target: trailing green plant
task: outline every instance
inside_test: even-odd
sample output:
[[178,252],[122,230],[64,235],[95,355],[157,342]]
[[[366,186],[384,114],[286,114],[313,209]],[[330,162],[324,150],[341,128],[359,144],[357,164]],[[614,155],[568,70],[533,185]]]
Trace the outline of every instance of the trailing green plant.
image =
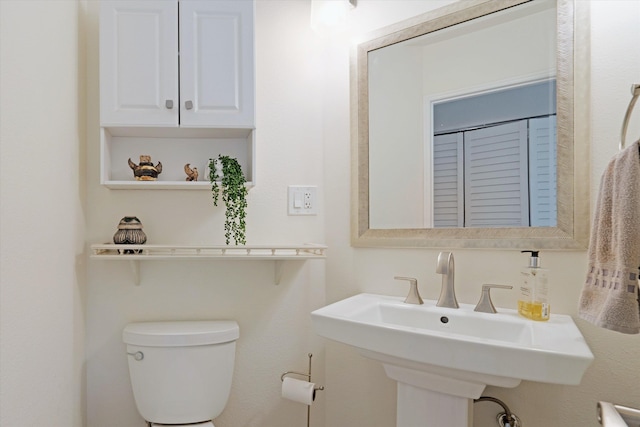
[[[245,238],[246,227],[247,189],[245,185],[246,180],[239,163],[236,158],[231,158],[228,156],[219,155],[217,159],[209,159],[209,179],[212,185],[212,193],[214,206],[218,206],[219,194],[222,193],[222,200],[226,206],[225,217],[225,241],[228,246],[232,238],[235,245],[242,245],[246,244],[246,236]],[[222,177],[219,177],[215,166],[216,160],[222,164]]]

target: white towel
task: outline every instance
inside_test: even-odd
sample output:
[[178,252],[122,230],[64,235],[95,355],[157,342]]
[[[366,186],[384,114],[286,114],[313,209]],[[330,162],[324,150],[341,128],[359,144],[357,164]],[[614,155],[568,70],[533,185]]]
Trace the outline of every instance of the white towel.
[[588,254],[589,262],[587,276],[580,298],[578,316],[598,326],[623,333],[634,334],[640,333],[640,310],[638,286],[638,276],[640,264],[640,163],[639,142],[635,142],[619,153],[611,160],[602,177],[591,232]]

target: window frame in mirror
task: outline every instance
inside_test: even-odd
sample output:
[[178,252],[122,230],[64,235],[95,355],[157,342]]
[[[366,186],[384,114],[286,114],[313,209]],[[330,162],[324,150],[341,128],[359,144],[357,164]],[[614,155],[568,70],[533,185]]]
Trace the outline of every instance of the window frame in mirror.
[[[587,11],[577,11],[575,0],[557,0],[557,128],[558,210],[557,227],[444,228],[396,229],[369,229],[369,157],[368,52],[489,14],[535,0],[465,0],[440,8],[380,30],[371,35],[368,40],[357,45],[351,55],[351,117],[352,169],[351,244],[355,247],[415,247],[553,249],[582,250],[587,247],[589,236],[589,150],[588,47],[588,36],[576,32],[577,13],[582,20]],[[577,120],[582,125],[578,128],[574,125]],[[574,43],[579,37],[580,43]]]

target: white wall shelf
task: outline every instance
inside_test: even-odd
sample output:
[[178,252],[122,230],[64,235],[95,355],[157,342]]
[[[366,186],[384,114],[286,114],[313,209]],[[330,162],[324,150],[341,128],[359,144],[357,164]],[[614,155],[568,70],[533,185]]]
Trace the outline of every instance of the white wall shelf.
[[[109,180],[104,182],[104,184],[107,188],[114,189],[139,190],[211,190],[212,186],[210,182],[165,181],[115,181]],[[248,182],[244,185],[249,189],[254,186],[253,182]]]
[[275,283],[279,285],[282,275],[282,263],[288,261],[304,261],[312,259],[326,259],[326,246],[318,244],[286,245],[216,246],[190,245],[118,245],[110,243],[91,245],[91,258],[103,260],[130,261],[136,285],[140,284],[139,261],[164,260],[192,260],[196,259],[219,260],[252,261],[275,261]]
[[[242,168],[249,188],[254,187],[255,167],[255,129],[212,129],[129,127],[101,128],[101,183],[111,189],[122,189],[133,190],[137,189],[152,190],[156,189],[167,190],[177,189],[184,190],[211,190],[211,185],[208,176],[208,158],[217,158],[218,154],[228,155],[237,159]],[[152,163],[162,162],[164,168],[156,181],[136,181],[128,164],[129,157],[137,165],[141,154],[150,155]],[[199,170],[198,181],[192,182],[187,181],[183,166],[188,163]]]

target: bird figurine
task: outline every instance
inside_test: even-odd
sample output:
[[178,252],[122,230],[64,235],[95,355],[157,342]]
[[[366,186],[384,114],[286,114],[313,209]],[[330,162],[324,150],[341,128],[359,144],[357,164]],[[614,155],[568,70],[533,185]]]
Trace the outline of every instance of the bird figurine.
[[151,156],[147,155],[140,155],[140,164],[136,165],[129,157],[128,161],[129,167],[133,170],[134,174],[134,179],[142,181],[153,181],[157,180],[158,174],[162,173],[162,165],[159,161],[155,167],[151,161]]
[[198,179],[198,171],[197,167],[191,168],[189,163],[188,163],[184,165],[184,170],[187,176],[186,181],[197,181]]

